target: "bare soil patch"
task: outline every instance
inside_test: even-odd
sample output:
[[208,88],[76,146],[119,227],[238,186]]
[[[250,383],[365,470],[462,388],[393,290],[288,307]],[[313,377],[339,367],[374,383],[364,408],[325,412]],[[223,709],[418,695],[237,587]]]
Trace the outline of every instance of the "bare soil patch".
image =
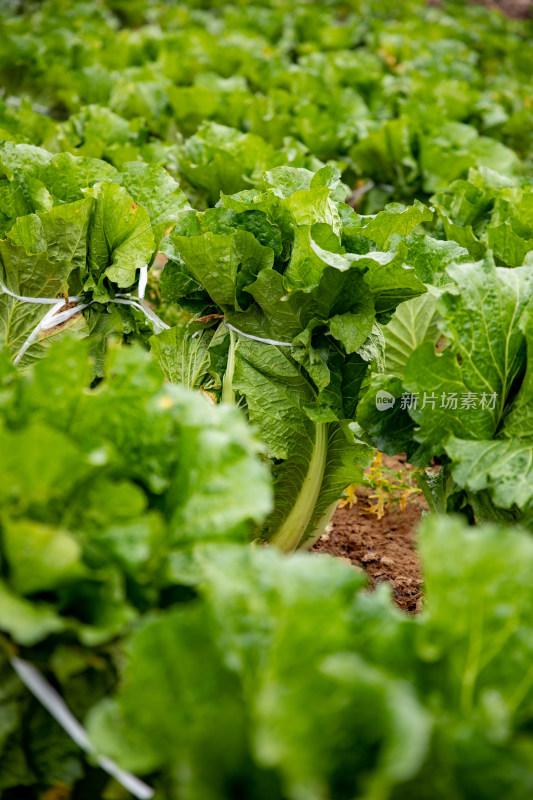
[[[313,550],[348,559],[354,564],[365,569],[373,587],[385,581],[391,585],[395,602],[403,609],[413,614],[421,609],[422,579],[420,562],[416,548],[416,528],[427,505],[422,495],[416,495],[408,499],[405,508],[386,506],[386,512],[381,519],[368,512],[371,501],[372,489],[360,487],[356,490],[357,502],[351,507],[337,508],[330,531],[314,545]],[[383,456],[383,464],[390,469],[412,469],[403,456],[391,457]]]
[[[481,4],[494,9],[498,9],[504,14],[509,17],[517,19],[527,19],[531,17],[531,11],[533,3],[532,0],[469,0],[475,4]],[[428,0],[429,4],[438,7],[442,5],[441,0]]]
[[531,8],[532,4],[531,0],[476,0],[489,8],[497,8],[509,17],[518,19],[523,18],[529,18],[531,15]]

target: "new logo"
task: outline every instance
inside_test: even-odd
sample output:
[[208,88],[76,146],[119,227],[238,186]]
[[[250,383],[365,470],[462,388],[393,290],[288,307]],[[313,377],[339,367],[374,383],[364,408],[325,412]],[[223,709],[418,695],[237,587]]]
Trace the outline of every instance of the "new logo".
[[384,390],[381,390],[377,392],[375,401],[377,409],[381,411],[388,409],[393,407],[395,403],[395,397],[390,393]]

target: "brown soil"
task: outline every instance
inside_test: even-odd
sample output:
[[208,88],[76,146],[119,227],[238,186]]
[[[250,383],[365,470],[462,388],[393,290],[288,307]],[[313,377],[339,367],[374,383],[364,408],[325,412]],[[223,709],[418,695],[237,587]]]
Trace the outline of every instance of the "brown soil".
[[[470,0],[470,2],[484,5],[490,8],[497,9],[509,17],[517,19],[525,19],[531,17],[532,0]],[[438,7],[442,6],[442,0],[428,0],[429,4]]]
[[[381,520],[368,512],[372,490],[361,486],[356,492],[357,502],[351,507],[337,508],[330,530],[314,545],[313,550],[349,559],[354,564],[363,568],[370,578],[372,586],[385,582],[390,582],[395,602],[406,611],[413,613],[421,609],[422,579],[419,559],[416,550],[416,528],[423,512],[428,508],[422,495],[416,495],[407,501],[405,510],[401,511],[398,506],[389,506]],[[391,470],[412,469],[402,456],[391,458],[384,455],[383,464]]]
[[531,0],[479,0],[477,1],[491,8],[499,8],[502,13],[510,17],[518,19],[523,18],[529,18],[531,14]]

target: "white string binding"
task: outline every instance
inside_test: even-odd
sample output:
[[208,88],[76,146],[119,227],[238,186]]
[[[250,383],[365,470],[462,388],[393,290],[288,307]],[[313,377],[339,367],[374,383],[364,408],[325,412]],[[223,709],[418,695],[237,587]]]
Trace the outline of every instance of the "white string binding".
[[122,769],[111,759],[97,754],[84,728],[74,716],[64,701],[56,691],[45,679],[39,671],[30,663],[13,656],[10,660],[14,670],[28,689],[43,705],[78,746],[86,752],[94,756],[99,766],[116,780],[134,796],[140,800],[151,800],[155,794],[154,790],[134,775]]
[[[84,304],[81,296],[70,296],[66,299],[48,298],[36,298],[16,294],[7,288],[0,279],[0,289],[6,294],[21,302],[25,302],[34,304],[51,305],[52,307],[31,332],[22,345],[14,360],[15,366],[19,363],[28,349],[38,338],[41,331],[48,330],[65,322],[91,305],[94,300]],[[119,294],[108,302],[119,304],[129,305],[141,311],[151,323],[156,334],[170,328],[148,305],[144,299],[148,276],[148,267],[144,266],[140,270],[137,301],[132,299],[129,294]],[[76,304],[70,308],[59,312],[66,302]]]
[[292,344],[290,343],[269,339],[264,338],[249,334],[245,333],[233,326],[227,322],[225,322],[227,328],[246,338],[261,342],[266,344],[285,347],[292,347]]

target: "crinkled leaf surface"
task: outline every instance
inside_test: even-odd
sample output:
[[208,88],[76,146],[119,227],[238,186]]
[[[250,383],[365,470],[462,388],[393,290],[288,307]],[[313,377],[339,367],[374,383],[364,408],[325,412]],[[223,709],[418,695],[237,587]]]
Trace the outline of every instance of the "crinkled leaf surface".
[[[524,335],[518,323],[530,300],[533,288],[530,272],[527,268],[507,269],[495,268],[489,264],[478,263],[450,268],[449,273],[457,283],[457,295],[453,290],[444,294],[439,305],[442,315],[441,330],[450,344],[441,354],[436,354],[431,341],[420,345],[409,358],[405,372],[405,387],[409,391],[418,393],[418,404],[411,414],[421,428],[415,437],[422,442],[430,442],[440,451],[450,433],[459,438],[476,439],[492,438],[499,426],[508,396],[515,379],[524,367],[525,359]],[[475,396],[476,404],[465,407],[468,392]],[[457,406],[448,400],[450,395],[455,395]]]
[[150,262],[155,245],[148,212],[131,198],[124,188],[106,181],[87,191],[96,201],[89,229],[89,242],[88,265],[93,281],[98,282],[103,275],[122,288],[127,288],[134,283],[137,270],[145,266]]

